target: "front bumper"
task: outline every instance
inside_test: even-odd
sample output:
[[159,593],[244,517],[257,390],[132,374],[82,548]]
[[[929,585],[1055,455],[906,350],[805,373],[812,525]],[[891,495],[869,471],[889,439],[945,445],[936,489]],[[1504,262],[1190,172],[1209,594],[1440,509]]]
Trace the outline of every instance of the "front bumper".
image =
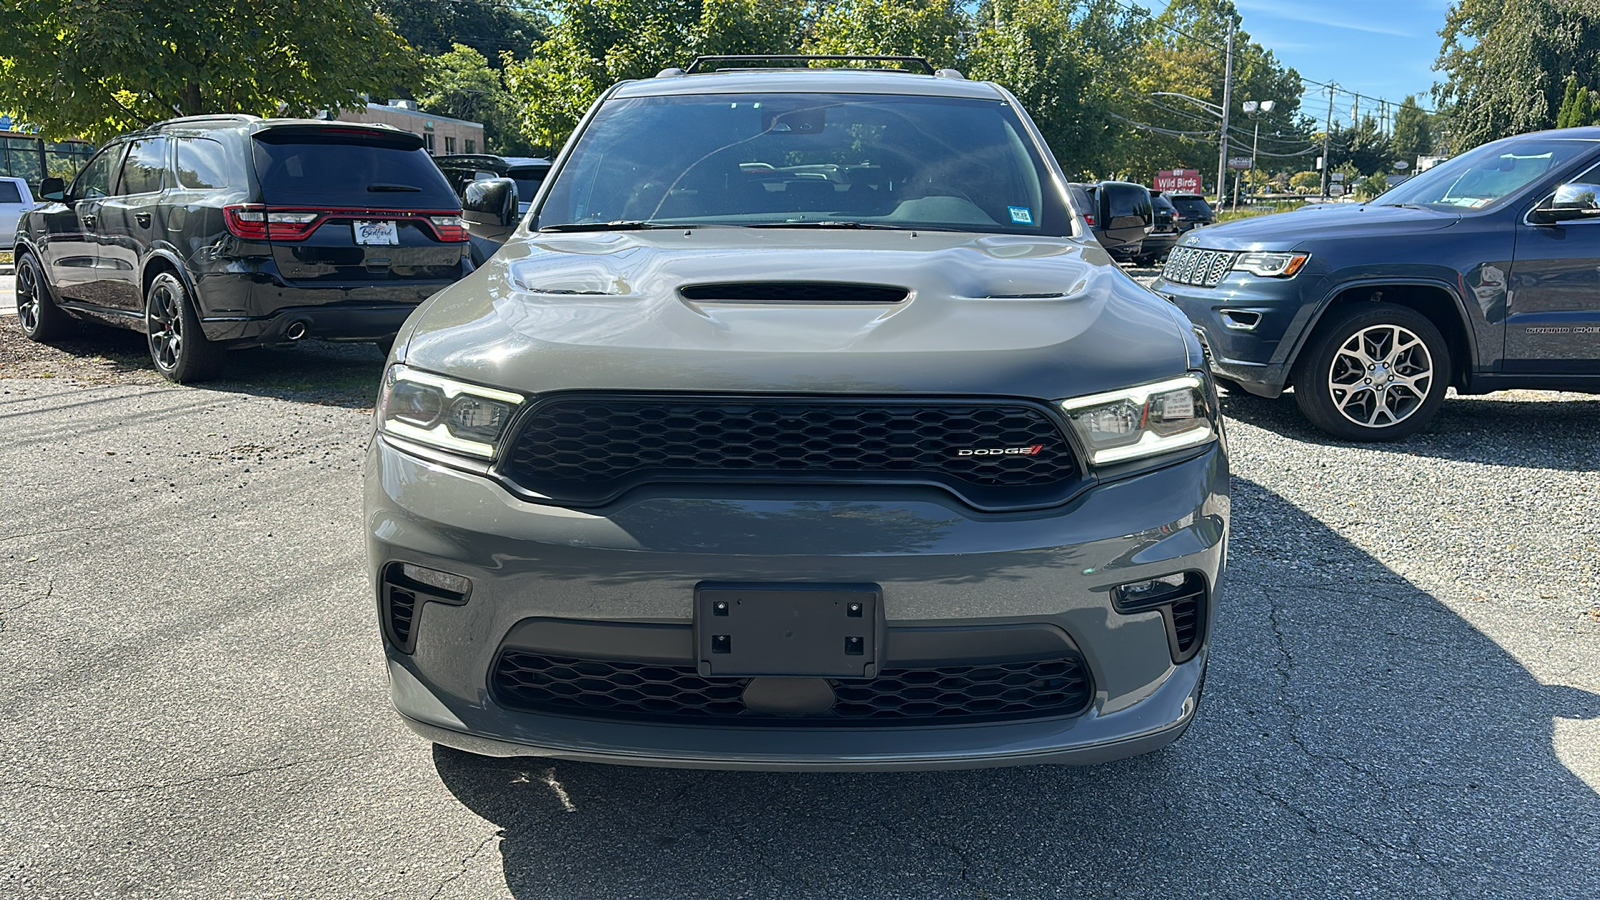
[[[1117,613],[1109,595],[1114,585],[1185,571],[1200,573],[1214,591],[1224,566],[1228,508],[1226,459],[1218,446],[1182,463],[1092,488],[1062,508],[1030,513],[978,514],[936,490],[863,496],[860,488],[741,488],[737,494],[626,498],[598,512],[526,504],[486,478],[417,459],[377,438],[368,451],[366,493],[369,563],[375,578],[393,562],[408,562],[466,576],[473,584],[464,604],[424,602],[415,610],[409,654],[384,633],[393,701],[406,723],[428,740],[491,756],[527,755],[638,765],[774,770],[954,768],[1034,763],[1093,763],[1154,750],[1179,737],[1192,719],[1203,679],[1212,602],[1206,603],[1199,648],[1175,664],[1162,612]],[[681,629],[691,622],[695,586],[704,581],[780,583],[870,583],[881,585],[887,629],[1040,627],[1058,630],[1080,657],[1094,685],[1087,711],[1069,716],[976,723],[812,727],[644,722],[531,712],[500,705],[490,680],[500,651],[531,619],[575,623],[644,623]]]
[[1295,352],[1311,320],[1313,305],[1304,301],[1301,292],[1311,278],[1269,279],[1231,271],[1214,287],[1175,283],[1158,276],[1150,289],[1173,303],[1188,317],[1206,351],[1212,372],[1263,396],[1275,397],[1289,384]]

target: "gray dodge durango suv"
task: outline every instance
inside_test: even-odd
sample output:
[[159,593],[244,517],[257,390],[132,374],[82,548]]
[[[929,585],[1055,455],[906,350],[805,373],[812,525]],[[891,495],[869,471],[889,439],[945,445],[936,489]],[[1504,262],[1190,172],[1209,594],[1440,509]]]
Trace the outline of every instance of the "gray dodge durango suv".
[[956,74],[805,68],[700,72],[720,62],[706,59],[607,90],[579,125],[516,233],[488,265],[424,303],[402,328],[385,374],[365,471],[366,541],[393,701],[406,723],[426,739],[472,752],[646,765],[788,770],[906,768],[1097,762],[1158,749],[1189,726],[1200,696],[1229,527],[1228,466],[1216,397],[1197,338],[1179,311],[1121,274],[1070,204],[1063,173],[1014,96]]

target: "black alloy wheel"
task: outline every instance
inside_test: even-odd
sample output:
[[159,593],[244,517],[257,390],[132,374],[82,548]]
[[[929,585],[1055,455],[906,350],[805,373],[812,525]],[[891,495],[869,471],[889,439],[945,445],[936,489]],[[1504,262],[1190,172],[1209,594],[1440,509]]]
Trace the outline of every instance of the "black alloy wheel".
[[26,337],[38,343],[53,340],[72,332],[74,321],[55,304],[37,261],[31,253],[23,253],[18,257],[14,284],[19,324]]
[[222,350],[207,340],[201,330],[182,282],[172,272],[162,272],[152,280],[146,295],[146,329],[151,356],[158,371],[168,380],[178,383],[202,381],[215,376],[222,362]]
[[1294,393],[1298,406],[1313,424],[1335,437],[1353,441],[1387,441],[1406,437],[1426,427],[1438,412],[1450,383],[1452,369],[1448,345],[1439,329],[1427,317],[1409,308],[1387,303],[1367,303],[1336,311],[1301,353],[1294,372]]

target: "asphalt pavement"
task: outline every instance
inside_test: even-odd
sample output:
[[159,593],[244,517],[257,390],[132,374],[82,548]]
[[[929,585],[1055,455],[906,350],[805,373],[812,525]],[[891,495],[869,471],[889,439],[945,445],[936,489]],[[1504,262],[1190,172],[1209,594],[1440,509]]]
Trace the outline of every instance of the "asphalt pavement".
[[[1167,751],[1110,765],[904,774],[775,774],[672,771],[473,757],[432,747],[402,728],[390,709],[363,556],[359,483],[370,412],[364,401],[306,403],[293,390],[0,378],[0,897],[531,897],[1600,897],[1600,562],[1600,400],[1537,394],[1452,399],[1429,434],[1382,448],[1329,443],[1307,428],[1288,401],[1227,398],[1235,477],[1232,565],[1222,591],[1207,690],[1194,728]],[[311,367],[322,351],[315,344],[266,362]]]

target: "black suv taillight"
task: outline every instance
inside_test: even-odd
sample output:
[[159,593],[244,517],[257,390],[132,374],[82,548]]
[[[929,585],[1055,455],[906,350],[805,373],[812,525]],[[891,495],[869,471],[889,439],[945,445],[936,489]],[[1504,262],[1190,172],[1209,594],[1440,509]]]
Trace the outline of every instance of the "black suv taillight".
[[411,221],[419,224],[442,242],[453,243],[466,242],[470,237],[464,221],[457,213],[449,211],[415,211],[272,207],[261,204],[237,204],[223,207],[227,230],[235,236],[246,240],[295,242],[305,240],[323,223],[330,219]]

